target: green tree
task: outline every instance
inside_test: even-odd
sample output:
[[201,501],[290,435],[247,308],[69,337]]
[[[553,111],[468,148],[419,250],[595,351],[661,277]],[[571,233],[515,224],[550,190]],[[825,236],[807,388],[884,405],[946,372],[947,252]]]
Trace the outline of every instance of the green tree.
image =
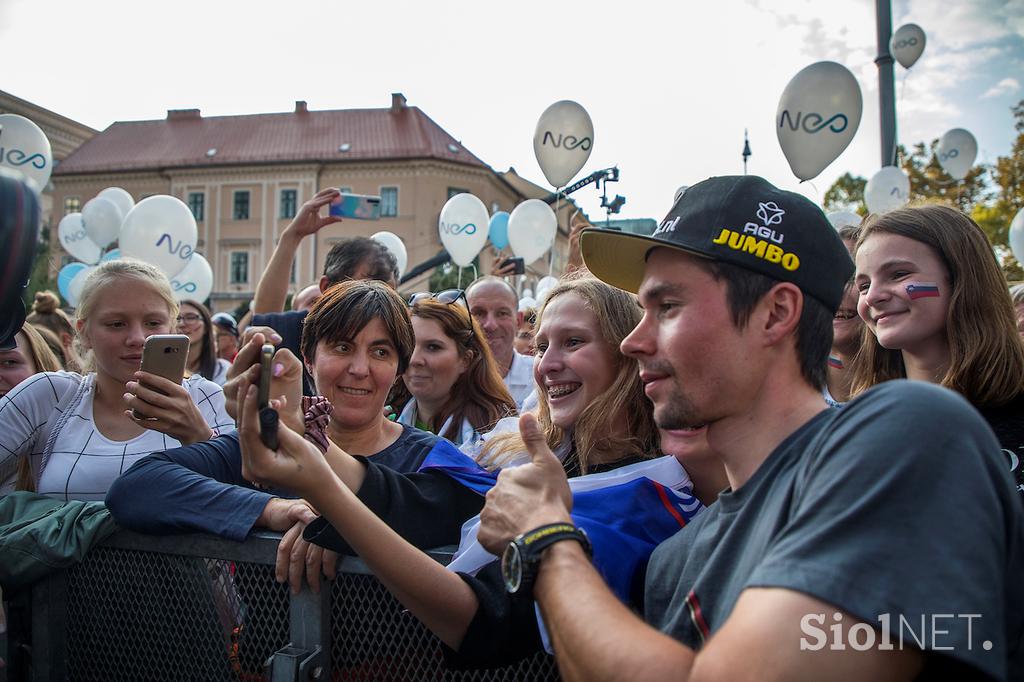
[[460,268],[450,261],[436,268],[430,277],[429,282],[430,292],[437,292],[458,288],[466,289],[475,278],[474,271],[477,276],[481,275],[480,269],[479,256],[476,256],[470,266],[462,268],[460,288]]
[[863,216],[868,212],[864,199],[864,192],[867,182],[865,178],[847,172],[833,183],[826,192],[823,199],[823,204],[826,212],[841,211],[851,211]]
[[935,138],[928,147],[922,141],[914,145],[910,153],[900,145],[898,152],[902,168],[909,178],[911,187],[911,201],[939,202],[955,207],[969,215],[974,206],[988,199],[988,189],[986,180],[987,170],[984,165],[977,165],[971,168],[963,180],[956,181],[944,171],[939,162],[936,152],[939,140]]
[[51,229],[46,225],[42,225],[40,229],[39,240],[29,282],[24,291],[23,297],[28,308],[30,309],[36,293],[43,290],[57,290],[56,284],[50,277],[50,245]]

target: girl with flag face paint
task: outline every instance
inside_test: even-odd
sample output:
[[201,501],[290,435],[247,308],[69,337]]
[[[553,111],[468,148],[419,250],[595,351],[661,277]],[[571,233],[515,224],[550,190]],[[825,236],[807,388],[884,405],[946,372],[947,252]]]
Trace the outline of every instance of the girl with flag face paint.
[[[261,444],[255,424],[255,389],[245,387],[240,436],[247,477],[287,488],[309,499],[325,517],[310,525],[305,537],[328,544],[332,534],[340,534],[405,606],[457,653],[452,656],[461,663],[495,665],[539,650],[540,642],[532,600],[520,598],[515,606],[506,593],[495,562],[473,577],[449,572],[416,547],[427,547],[423,533],[409,528],[409,517],[428,518],[436,525],[445,517],[444,506],[462,506],[458,499],[475,498],[477,512],[483,505],[483,497],[469,488],[486,489],[495,477],[456,451],[442,450],[428,455],[424,469],[390,485],[393,492],[414,483],[422,497],[414,510],[383,510],[372,502],[381,496],[367,492],[367,487],[380,486],[382,471],[358,461],[332,447],[323,457],[287,427],[281,427],[279,451],[272,453]],[[643,394],[635,361],[618,353],[618,344],[634,327],[641,313],[633,296],[591,278],[559,283],[550,293],[538,317],[538,358],[535,370],[539,401],[536,420],[539,433],[559,454],[566,469],[582,473],[599,472],[648,459],[657,453],[657,434],[650,403]],[[479,460],[489,466],[508,466],[528,458],[522,435],[509,429],[489,439]],[[709,504],[722,478],[713,471],[692,482],[694,494]],[[672,441],[686,452],[680,458],[708,459],[706,441],[683,437]],[[291,564],[300,571],[309,566],[307,555],[291,556]],[[427,490],[447,484],[447,493],[431,495]],[[458,522],[449,531],[449,543],[458,535]],[[437,499],[433,516],[429,511],[429,499]],[[495,636],[497,629],[514,637]],[[360,503],[365,499],[378,515]]]
[[870,219],[861,228],[855,252],[856,266],[855,285],[859,293],[858,311],[871,333],[866,335],[853,369],[853,394],[890,379],[905,378],[937,383],[960,393],[981,412],[995,432],[1009,460],[1020,492],[1024,495],[1024,479],[1019,462],[1024,452],[1024,353],[1007,284],[997,264],[989,240],[975,222],[959,211],[944,206],[927,205],[893,211]]

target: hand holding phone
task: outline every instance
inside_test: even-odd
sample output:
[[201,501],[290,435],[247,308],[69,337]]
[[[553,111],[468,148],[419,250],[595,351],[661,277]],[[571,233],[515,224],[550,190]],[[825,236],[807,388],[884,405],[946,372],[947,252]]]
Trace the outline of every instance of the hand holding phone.
[[272,450],[277,450],[279,445],[278,436],[278,428],[279,416],[277,411],[270,406],[270,388],[275,347],[270,344],[264,344],[261,349],[260,356],[260,380],[258,394],[260,436],[263,443]]
[[[187,335],[174,334],[149,336],[144,343],[141,370],[164,378],[173,383],[180,384],[183,379],[186,366],[189,346],[189,339]],[[137,420],[149,418],[133,408],[133,414]],[[146,388],[163,394],[163,392],[148,384],[142,383]]]
[[520,257],[511,257],[505,259],[500,263],[499,268],[503,271],[511,265],[513,267],[512,271],[507,274],[521,275],[525,273],[525,266],[524,259]]
[[381,196],[341,193],[339,199],[331,203],[329,209],[329,215],[364,220],[379,220]]

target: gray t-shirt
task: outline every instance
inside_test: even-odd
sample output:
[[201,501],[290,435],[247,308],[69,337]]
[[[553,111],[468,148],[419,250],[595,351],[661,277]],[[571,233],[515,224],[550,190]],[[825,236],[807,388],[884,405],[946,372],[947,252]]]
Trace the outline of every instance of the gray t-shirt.
[[[788,437],[738,491],[728,491],[684,529],[658,547],[652,556],[646,580],[645,619],[654,626],[696,650],[723,625],[746,587],[786,588],[813,596],[875,627],[876,642],[886,636],[894,648],[913,647],[934,651],[997,679],[1021,679],[1024,669],[1021,646],[1024,618],[1024,513],[995,437],[980,415],[959,395],[933,385],[900,380],[881,384],[839,410],[825,410]],[[811,649],[832,646],[835,609],[800,623],[802,638]],[[929,655],[923,679],[943,669],[949,674],[950,659]]]

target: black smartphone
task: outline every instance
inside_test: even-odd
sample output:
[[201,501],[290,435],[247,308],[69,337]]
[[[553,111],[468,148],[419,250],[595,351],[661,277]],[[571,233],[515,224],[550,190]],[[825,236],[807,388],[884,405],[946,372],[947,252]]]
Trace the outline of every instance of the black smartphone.
[[272,375],[273,360],[275,349],[272,344],[264,344],[261,349],[260,356],[260,380],[258,392],[259,416],[260,436],[263,443],[272,450],[277,450],[279,445],[278,436],[278,426],[279,416],[277,411],[270,406],[270,386]]
[[524,259],[520,257],[510,257],[501,262],[499,267],[504,268],[510,264],[514,264],[513,274],[521,275],[525,273],[525,266]]

